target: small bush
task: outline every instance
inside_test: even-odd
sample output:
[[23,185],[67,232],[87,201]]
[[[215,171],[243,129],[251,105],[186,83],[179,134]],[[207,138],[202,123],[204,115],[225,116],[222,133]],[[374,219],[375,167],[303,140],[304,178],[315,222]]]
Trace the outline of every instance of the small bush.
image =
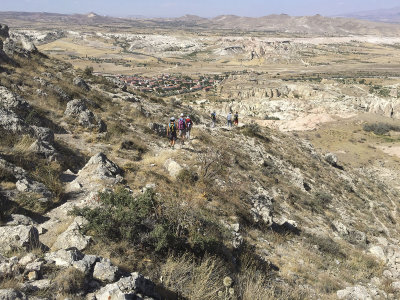
[[62,172],[62,168],[58,162],[49,162],[45,160],[40,160],[38,163],[33,173],[34,178],[38,181],[43,183],[53,194],[56,199],[61,199],[64,189],[60,179],[60,176]]
[[90,66],[86,66],[88,67],[85,67],[84,71],[83,71],[85,76],[90,77],[93,75],[94,68]]
[[338,244],[333,240],[329,237],[319,236],[313,235],[309,235],[308,238],[310,243],[317,246],[319,251],[320,251],[333,257],[339,258],[343,258],[347,257],[345,255],[341,250]]
[[56,277],[53,281],[58,292],[64,294],[77,294],[83,291],[85,287],[85,274],[73,267],[68,268],[59,272]]
[[0,167],[0,182],[13,182],[15,183],[17,181],[13,173],[6,169],[2,167]]
[[280,120],[280,118],[272,116],[265,115],[264,118],[264,120]]
[[386,134],[390,131],[394,131],[399,132],[400,130],[400,126],[397,126],[386,123],[376,123],[372,124],[366,124],[363,126],[363,130],[367,132],[372,132],[377,135],[382,135]]
[[183,168],[178,174],[176,178],[177,178],[177,180],[183,183],[192,184],[196,182],[199,178],[198,174],[194,171],[189,169]]
[[0,195],[0,224],[6,221],[6,220],[9,216],[11,207],[11,203],[1,194]]
[[214,257],[206,257],[197,262],[194,258],[187,255],[176,257],[171,256],[167,259],[166,263],[161,266],[161,275],[163,279],[163,284],[170,289],[178,293],[186,299],[218,299],[217,294],[219,291],[223,290],[223,278],[228,274],[224,262]]
[[247,125],[245,125],[243,130],[243,134],[250,137],[257,137],[260,133],[260,126],[256,123],[251,123]]
[[42,197],[40,195],[33,193],[20,193],[16,199],[16,201],[20,207],[31,211],[36,213],[43,214],[48,211],[51,207],[53,202],[49,201],[42,202],[38,200]]

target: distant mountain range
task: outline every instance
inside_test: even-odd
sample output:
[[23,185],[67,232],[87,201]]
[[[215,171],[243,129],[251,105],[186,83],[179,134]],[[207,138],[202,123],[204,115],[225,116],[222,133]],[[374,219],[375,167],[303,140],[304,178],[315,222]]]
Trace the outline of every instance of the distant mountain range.
[[59,28],[65,29],[65,27],[74,28],[85,26],[98,26],[110,28],[112,27],[128,29],[132,27],[134,28],[177,29],[186,29],[198,31],[205,30],[223,30],[239,32],[244,31],[248,32],[251,31],[293,34],[332,35],[338,36],[355,34],[362,35],[377,35],[382,34],[387,35],[400,36],[400,25],[339,17],[325,17],[320,15],[299,17],[295,17],[284,14],[278,15],[271,15],[257,18],[234,16],[236,15],[223,15],[212,18],[204,18],[192,15],[188,15],[177,18],[146,18],[137,16],[129,18],[120,18],[105,16],[101,16],[95,13],[66,15],[67,14],[41,13],[11,12],[0,12],[0,23],[4,23],[17,28],[35,28],[39,29],[48,28]]
[[400,6],[395,8],[366,11],[356,12],[339,16],[340,17],[356,18],[357,19],[372,21],[377,22],[398,23],[400,23]]

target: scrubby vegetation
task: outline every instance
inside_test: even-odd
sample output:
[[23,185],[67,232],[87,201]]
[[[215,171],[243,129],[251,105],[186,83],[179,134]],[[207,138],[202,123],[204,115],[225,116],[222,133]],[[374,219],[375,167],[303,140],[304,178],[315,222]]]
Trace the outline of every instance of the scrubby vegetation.
[[[169,251],[176,251],[178,252],[189,251],[197,255],[203,255],[207,252],[212,253],[218,253],[222,248],[222,232],[217,223],[211,221],[204,218],[202,214],[194,214],[190,216],[179,216],[179,213],[175,213],[170,210],[178,208],[168,207],[160,200],[152,190],[147,190],[145,193],[134,198],[126,189],[119,189],[115,192],[103,193],[99,193],[99,201],[105,207],[76,209],[73,213],[85,217],[90,223],[84,228],[88,233],[92,233],[104,240],[112,240],[118,242],[123,241],[127,241],[131,243],[132,247],[147,248],[155,251],[158,253],[166,253]],[[188,217],[191,219],[183,218]]]
[[386,123],[374,123],[372,124],[364,124],[363,126],[363,130],[367,132],[372,132],[377,135],[383,135],[388,133],[391,131],[393,131],[400,132],[400,127],[398,126]]

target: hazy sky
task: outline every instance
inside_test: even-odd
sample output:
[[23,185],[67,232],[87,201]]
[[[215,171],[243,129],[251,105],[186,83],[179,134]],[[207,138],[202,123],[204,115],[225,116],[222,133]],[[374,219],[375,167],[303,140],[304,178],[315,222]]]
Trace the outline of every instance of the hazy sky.
[[206,17],[211,17],[223,14],[232,14],[244,16],[262,16],[274,13],[278,14],[283,13],[291,15],[313,15],[318,13],[324,15],[336,15],[342,13],[400,6],[400,0],[0,0],[0,11],[26,11],[45,12],[72,13],[85,13],[93,11],[99,14],[104,15],[124,16],[131,15],[158,16],[168,17],[181,16],[187,14],[193,14]]

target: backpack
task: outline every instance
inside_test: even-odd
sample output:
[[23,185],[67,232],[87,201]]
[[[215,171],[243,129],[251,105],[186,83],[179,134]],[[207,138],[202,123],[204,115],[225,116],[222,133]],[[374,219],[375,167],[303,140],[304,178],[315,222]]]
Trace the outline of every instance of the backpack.
[[169,129],[170,133],[175,133],[176,132],[176,128],[175,123],[169,123]]
[[186,126],[190,131],[192,124],[192,122],[190,118],[187,118],[186,121]]
[[180,120],[179,118],[178,125],[179,130],[181,130],[185,129],[185,121],[182,117]]
[[212,120],[216,120],[216,114],[215,113],[211,113],[211,116]]

